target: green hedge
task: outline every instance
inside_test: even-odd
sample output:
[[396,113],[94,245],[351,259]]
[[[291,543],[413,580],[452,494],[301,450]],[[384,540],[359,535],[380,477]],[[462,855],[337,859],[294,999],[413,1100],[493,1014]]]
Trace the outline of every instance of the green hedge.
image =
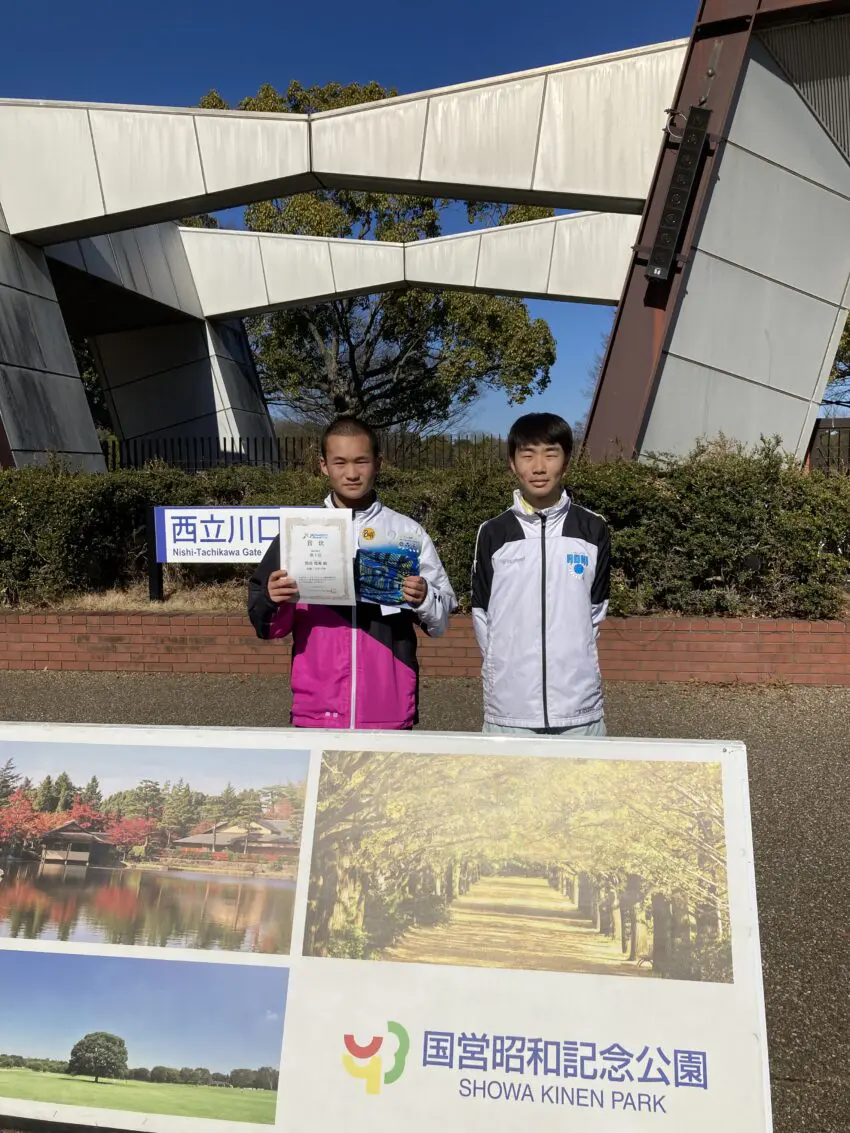
[[[606,515],[613,532],[612,612],[619,614],[667,613],[818,618],[838,616],[844,611],[850,549],[850,480],[803,473],[782,458],[773,444],[764,443],[754,454],[721,447],[705,448],[680,461],[601,465],[575,464],[569,476],[576,500]],[[326,487],[321,479],[308,473],[273,474],[259,469],[224,469],[196,475],[157,467],[99,475],[71,475],[57,468],[0,472],[0,601],[7,606],[23,601],[47,604],[73,595],[125,586],[145,576],[145,511],[150,505],[291,504],[320,502]],[[451,470],[382,473],[380,489],[386,503],[424,522],[436,542],[460,598],[466,600],[476,527],[509,504],[513,484],[509,473],[500,463],[465,459]],[[237,576],[239,568],[222,567],[217,577]],[[186,567],[187,579],[198,575]]]

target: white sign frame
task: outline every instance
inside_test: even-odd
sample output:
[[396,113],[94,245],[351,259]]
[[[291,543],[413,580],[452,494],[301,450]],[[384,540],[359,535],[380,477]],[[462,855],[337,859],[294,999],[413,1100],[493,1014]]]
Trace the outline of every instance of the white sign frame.
[[[286,956],[0,937],[0,979],[14,979],[14,957],[22,955],[127,958],[193,964],[228,963],[234,970],[289,971],[275,1129],[295,1133],[311,1125],[331,1131],[396,1133],[403,1121],[424,1129],[439,1125],[454,1133],[477,1127],[500,1133],[513,1133],[518,1126],[550,1133],[568,1127],[581,1133],[612,1133],[652,1125],[650,1110],[638,1117],[613,1095],[664,1094],[662,1127],[688,1133],[716,1133],[716,1129],[769,1133],[771,1126],[767,1047],[745,748],[737,743],[574,738],[557,740],[463,734],[17,724],[0,724],[0,764],[11,754],[24,775],[30,752],[57,744],[57,768],[62,762],[61,745],[85,746],[96,757],[120,766],[120,748],[162,750],[180,776],[183,760],[194,760],[199,768],[225,754],[231,756],[236,782],[249,753],[265,752],[272,761],[285,758],[287,749],[310,752],[290,954]],[[614,762],[634,765],[711,763],[720,764],[734,983],[702,983],[676,979],[623,979],[600,975],[430,963],[390,963],[303,955],[320,777],[340,754],[353,752],[413,756],[493,758]],[[594,1107],[590,1088],[583,1100],[548,1102],[533,1074],[516,1078],[517,1096],[504,1096],[505,1073],[478,1076],[423,1065],[423,1035],[432,1028],[549,1036],[625,1044],[653,1043],[707,1052],[708,1089],[667,1089],[606,1082],[597,1086],[605,1104]],[[271,1125],[134,1112],[3,1097],[0,1070],[0,1118],[12,1128],[15,1119],[154,1133],[255,1133]],[[407,1028],[412,1046],[404,1076],[372,1095],[344,1070],[343,1036],[350,1033],[362,1044],[386,1032],[393,1019]],[[464,1093],[463,1078],[501,1083],[492,1093]]]

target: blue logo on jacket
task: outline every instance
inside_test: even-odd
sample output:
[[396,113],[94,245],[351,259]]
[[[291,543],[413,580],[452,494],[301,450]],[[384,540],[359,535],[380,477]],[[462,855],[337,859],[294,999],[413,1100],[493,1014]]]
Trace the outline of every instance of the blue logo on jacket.
[[589,556],[581,554],[569,553],[566,557],[566,561],[568,572],[578,577],[582,577],[590,564]]

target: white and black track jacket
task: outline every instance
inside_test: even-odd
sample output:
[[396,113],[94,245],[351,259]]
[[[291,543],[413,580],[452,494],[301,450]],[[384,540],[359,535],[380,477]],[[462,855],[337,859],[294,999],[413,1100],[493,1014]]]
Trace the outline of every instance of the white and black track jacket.
[[473,619],[476,637],[483,656],[484,712],[487,723],[526,728],[562,728],[592,723],[603,717],[603,694],[597,651],[598,632],[607,612],[610,586],[610,534],[603,517],[572,503],[566,492],[555,506],[540,512],[527,513],[516,491],[512,508],[483,524],[478,532],[472,582]]

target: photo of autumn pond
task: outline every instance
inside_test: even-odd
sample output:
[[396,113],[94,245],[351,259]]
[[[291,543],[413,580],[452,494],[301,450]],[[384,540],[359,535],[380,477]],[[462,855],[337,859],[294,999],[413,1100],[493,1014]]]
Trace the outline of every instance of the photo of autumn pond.
[[6,949],[0,955],[4,1010],[0,1014],[0,1123],[4,1115],[4,1099],[150,1114],[273,1125],[276,1117],[278,1084],[289,973],[284,967],[104,955],[79,955]]
[[285,954],[289,953],[309,753],[301,751],[263,751],[15,742],[0,744],[0,937],[23,939]]
[[721,764],[716,763],[357,752],[323,753],[303,953],[307,955],[379,961],[540,970],[727,983],[733,981]]

